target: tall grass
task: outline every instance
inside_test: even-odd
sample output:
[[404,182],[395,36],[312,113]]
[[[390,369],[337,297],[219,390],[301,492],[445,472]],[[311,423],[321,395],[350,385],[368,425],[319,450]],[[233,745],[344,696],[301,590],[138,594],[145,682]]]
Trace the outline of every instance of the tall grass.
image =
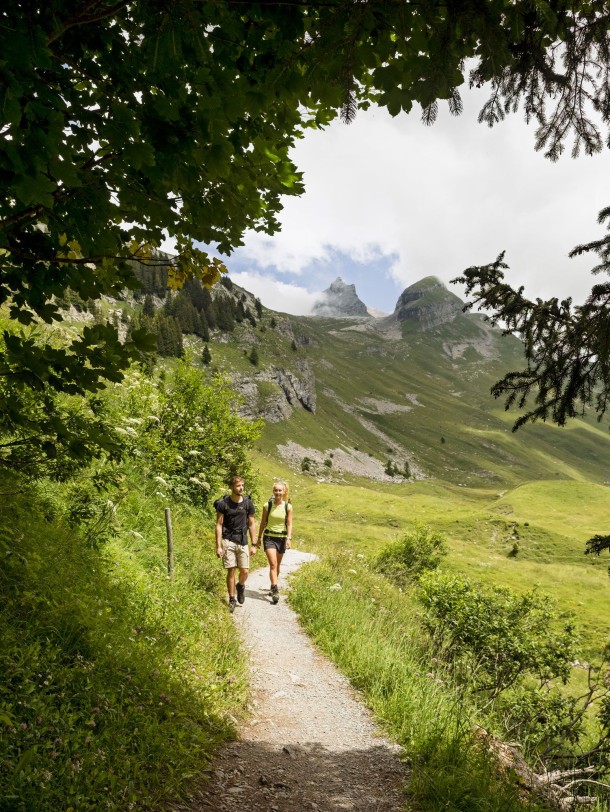
[[[355,556],[345,554],[305,567],[294,577],[290,600],[307,631],[363,693],[370,707],[402,746],[411,768],[408,790],[414,808],[424,812],[447,810],[458,812],[523,812],[524,802],[517,789],[502,779],[489,754],[477,745],[471,733],[477,720],[476,709],[467,705],[445,680],[439,664],[426,651],[425,640],[417,619],[417,608],[408,596],[391,587],[386,580],[362,567]],[[534,802],[529,802],[528,809],[540,809]]]
[[143,491],[128,479],[126,496],[117,509],[112,537],[94,548],[62,519],[66,507],[55,489],[51,495],[1,479],[0,512],[0,589],[3,595],[0,616],[0,807],[7,812],[153,809],[186,794],[220,741],[234,736],[234,722],[245,693],[245,664],[220,594],[223,573],[213,558],[209,518],[185,507],[173,512],[177,567],[173,581],[166,574],[163,502],[158,494]]

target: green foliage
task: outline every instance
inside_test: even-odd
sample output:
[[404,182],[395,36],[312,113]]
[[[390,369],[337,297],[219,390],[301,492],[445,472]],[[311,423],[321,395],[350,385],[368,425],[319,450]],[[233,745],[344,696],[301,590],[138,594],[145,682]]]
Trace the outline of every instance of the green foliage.
[[384,547],[375,562],[376,569],[394,582],[403,586],[420,576],[424,572],[437,569],[448,551],[447,545],[443,536],[424,525],[418,525],[414,531],[405,534],[399,539]]
[[115,539],[94,550],[76,527],[68,527],[59,517],[66,507],[58,487],[32,488],[0,474],[0,549],[2,554],[0,620],[0,808],[52,812],[59,809],[97,810],[158,809],[183,796],[190,782],[219,742],[233,735],[227,716],[237,714],[245,692],[245,668],[231,624],[225,622],[225,607],[219,598],[222,576],[213,557],[212,544],[200,545],[202,514],[173,511],[177,566],[173,582],[166,580],[162,501],[141,487],[137,466],[125,478],[130,492],[117,512]]
[[217,375],[208,380],[187,360],[178,362],[158,383],[134,370],[129,376],[128,384],[115,394],[120,412],[118,428],[129,451],[143,460],[147,476],[156,479],[162,492],[201,506],[207,505],[212,495],[224,485],[230,476],[236,473],[248,478],[251,470],[250,449],[260,432],[260,423],[248,421],[236,415],[231,406],[234,396],[227,380]]
[[206,343],[202,352],[202,363],[207,366],[211,363],[212,358],[208,343]]
[[484,586],[457,575],[434,573],[420,577],[420,597],[426,611],[425,623],[437,644],[458,668],[473,689],[484,691],[495,697],[528,675],[543,683],[555,679],[567,681],[575,654],[576,637],[573,623],[559,614],[551,598],[536,591],[517,594],[505,588]]

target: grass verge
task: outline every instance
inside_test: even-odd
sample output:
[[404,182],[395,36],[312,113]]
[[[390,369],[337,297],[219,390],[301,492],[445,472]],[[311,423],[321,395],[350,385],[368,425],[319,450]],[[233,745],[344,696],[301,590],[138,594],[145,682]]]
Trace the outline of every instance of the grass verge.
[[386,580],[363,567],[355,556],[339,555],[303,568],[294,577],[290,599],[305,628],[326,654],[330,656],[363,694],[372,710],[402,746],[412,770],[408,790],[413,807],[421,812],[438,812],[444,810],[455,812],[520,812],[524,809],[541,810],[534,802],[524,802],[517,789],[503,780],[491,762],[491,757],[477,745],[472,735],[476,712],[465,704],[444,680],[438,664],[427,654],[417,619],[417,609],[408,596],[391,587]]

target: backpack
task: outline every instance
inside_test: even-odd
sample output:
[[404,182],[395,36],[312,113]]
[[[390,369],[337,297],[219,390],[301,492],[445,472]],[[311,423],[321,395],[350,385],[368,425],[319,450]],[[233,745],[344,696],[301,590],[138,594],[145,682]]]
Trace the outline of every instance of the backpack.
[[[213,501],[213,506],[217,513],[218,511],[218,505],[222,502],[229,498],[230,498],[230,493],[222,496]],[[250,494],[246,494],[243,498],[244,498],[244,502],[248,502],[252,503]],[[247,503],[245,506],[247,511],[248,508]]]

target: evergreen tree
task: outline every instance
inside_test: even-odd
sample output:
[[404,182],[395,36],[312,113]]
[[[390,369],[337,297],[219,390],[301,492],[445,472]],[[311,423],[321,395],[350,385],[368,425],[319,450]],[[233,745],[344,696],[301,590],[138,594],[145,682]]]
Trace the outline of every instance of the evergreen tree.
[[253,346],[248,356],[249,361],[255,366],[258,366],[259,362],[259,355],[256,346]]
[[227,297],[219,297],[215,303],[216,308],[217,328],[224,332],[232,332],[235,326],[235,323],[232,304],[232,300]]
[[205,342],[209,341],[209,331],[204,311],[202,311],[197,314],[195,329],[195,334],[202,338]]
[[152,296],[149,292],[145,297],[144,300],[142,312],[149,317],[154,317],[155,313],[155,309]]
[[255,298],[255,307],[257,315],[259,319],[262,318],[263,313],[263,309],[262,304],[259,298]]
[[212,359],[212,357],[207,342],[204,346],[202,353],[202,361],[205,366],[209,365]]

